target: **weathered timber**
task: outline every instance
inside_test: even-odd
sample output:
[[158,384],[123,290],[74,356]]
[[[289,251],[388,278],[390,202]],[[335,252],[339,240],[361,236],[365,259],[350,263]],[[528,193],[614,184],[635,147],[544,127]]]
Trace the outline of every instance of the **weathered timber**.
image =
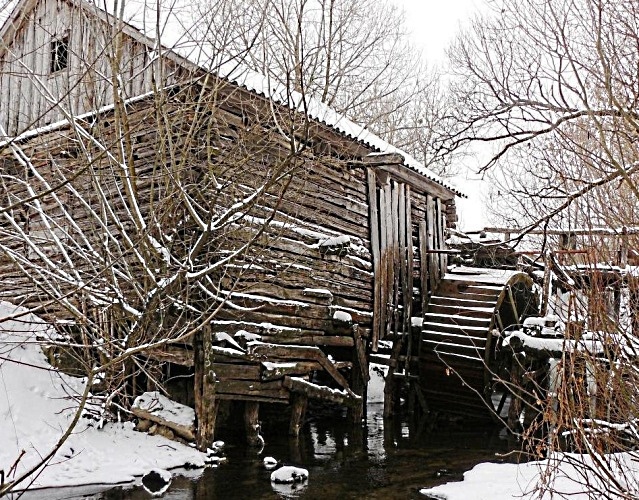
[[291,395],[291,416],[289,426],[289,435],[296,437],[298,437],[302,426],[308,403],[308,397],[304,394],[297,392]]
[[381,312],[382,302],[382,280],[379,272],[380,266],[380,225],[378,209],[377,183],[374,171],[370,167],[367,170],[367,178],[369,209],[370,242],[374,268],[376,272],[374,273],[373,324],[372,351],[376,352],[378,348],[378,343],[382,326],[382,316]]
[[231,379],[218,381],[216,385],[217,397],[225,395],[259,396],[272,399],[288,400],[289,395],[287,391],[283,389],[281,380],[266,382],[261,382],[249,380],[236,380]]
[[211,444],[214,438],[216,420],[218,407],[216,401],[215,395],[216,391],[216,376],[212,368],[213,362],[213,349],[210,328],[205,327],[195,335],[200,335],[194,346],[196,351],[195,356],[195,377],[197,384],[195,387],[197,430],[196,440],[197,448],[204,452]]
[[258,446],[263,442],[260,435],[259,412],[259,402],[251,401],[245,401],[244,419],[247,442],[248,446]]
[[292,392],[301,394],[311,399],[316,399],[341,404],[347,406],[357,405],[360,404],[360,397],[353,394],[350,394],[323,386],[318,385],[296,377],[285,377],[283,385]]
[[327,373],[331,375],[333,378],[341,387],[350,392],[349,384],[342,374],[338,371],[333,362],[329,360],[322,350],[316,347],[292,346],[283,346],[272,344],[257,344],[251,346],[250,353],[256,356],[266,356],[284,359],[305,359],[317,361]]
[[176,435],[190,442],[196,441],[196,438],[193,426],[188,426],[165,419],[152,412],[136,407],[132,407],[131,412],[138,418],[151,421],[171,429]]

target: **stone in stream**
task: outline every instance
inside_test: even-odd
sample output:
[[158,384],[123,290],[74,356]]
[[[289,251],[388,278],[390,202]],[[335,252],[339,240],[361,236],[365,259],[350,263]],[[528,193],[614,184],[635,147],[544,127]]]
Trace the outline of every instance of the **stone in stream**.
[[162,469],[153,469],[142,477],[142,485],[145,490],[153,496],[159,496],[165,493],[168,489],[172,480],[172,476],[170,472]]

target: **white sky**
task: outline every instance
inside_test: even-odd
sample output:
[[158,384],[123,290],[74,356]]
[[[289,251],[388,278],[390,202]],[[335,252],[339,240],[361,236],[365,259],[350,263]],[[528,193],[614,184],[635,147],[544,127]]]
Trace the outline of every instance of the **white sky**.
[[[417,47],[423,51],[425,59],[431,64],[443,64],[446,58],[445,51],[462,26],[466,26],[475,14],[486,8],[486,0],[391,0],[397,5],[404,10],[405,14],[407,27]],[[469,196],[468,200],[457,199],[458,213],[460,218],[459,225],[461,229],[470,230],[483,228],[488,224],[486,216],[484,199],[487,193],[487,184],[479,179],[472,172],[476,171],[480,161],[471,159],[464,160],[464,170],[469,171],[453,179],[454,184],[463,192]]]

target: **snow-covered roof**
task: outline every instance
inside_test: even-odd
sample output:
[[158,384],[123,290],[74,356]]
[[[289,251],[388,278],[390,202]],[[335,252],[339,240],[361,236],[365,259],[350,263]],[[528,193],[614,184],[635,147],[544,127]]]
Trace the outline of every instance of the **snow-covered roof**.
[[[194,2],[187,0],[69,0],[67,1],[98,16],[111,22],[116,18],[127,24],[123,27],[139,32],[138,40],[146,44],[158,53],[162,51],[169,55],[175,55],[196,66],[210,72],[239,87],[300,112],[312,119],[373,150],[373,153],[398,154],[403,157],[405,166],[459,196],[464,196],[460,191],[433,172],[409,154],[393,146],[364,127],[357,124],[318,100],[302,94],[244,66],[235,59],[223,59],[224,55],[215,50],[212,44],[201,41],[206,39],[205,33],[210,32],[209,20],[203,19]],[[28,9],[34,0],[22,0],[17,2],[0,31],[0,38],[4,37],[11,25],[15,26],[21,9]]]

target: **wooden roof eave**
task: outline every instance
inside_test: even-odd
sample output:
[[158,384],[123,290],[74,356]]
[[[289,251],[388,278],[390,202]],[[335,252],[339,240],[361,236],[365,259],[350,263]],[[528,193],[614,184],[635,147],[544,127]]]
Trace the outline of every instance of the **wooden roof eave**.
[[413,189],[419,192],[427,193],[444,201],[453,200],[458,193],[448,189],[435,181],[419,173],[405,165],[403,155],[396,153],[391,154],[380,154],[368,156],[363,159],[362,165],[390,174],[396,180],[408,184]]

